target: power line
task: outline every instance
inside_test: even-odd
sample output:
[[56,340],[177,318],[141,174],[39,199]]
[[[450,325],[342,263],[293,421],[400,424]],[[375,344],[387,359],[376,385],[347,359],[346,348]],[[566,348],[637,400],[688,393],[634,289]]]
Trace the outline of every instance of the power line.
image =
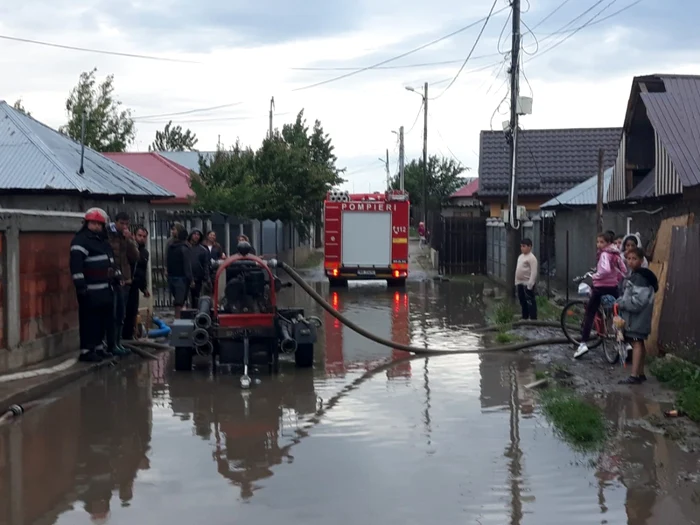
[[79,47],[42,41],[6,35],[0,35],[0,39],[22,43],[26,43],[62,49],[91,53],[108,55],[150,60],[180,63],[201,64],[201,62],[163,57],[159,57],[148,55],[119,52]]
[[179,112],[159,114],[155,115],[139,116],[134,117],[132,120],[137,121],[148,119],[161,118],[175,116],[186,115],[196,113],[212,111],[241,105],[244,102],[238,102],[211,107],[195,109]]
[[[448,39],[473,27],[484,21],[488,21],[492,13],[489,13],[489,16],[476,21],[453,32],[415,48],[409,51],[388,59],[382,61],[373,65],[361,68],[339,76],[305,86],[293,89],[293,92],[305,90],[320,86],[353,76],[362,72],[373,69],[386,64],[400,59],[410,55]],[[507,6],[496,12],[497,14],[511,7]]]
[[[562,39],[550,46],[531,58],[528,62],[536,58],[541,56],[554,49],[565,42],[576,34],[581,30],[587,27],[606,10],[619,0],[611,0],[608,4],[585,23],[581,26],[577,28],[572,32],[568,34]],[[598,5],[602,0],[594,4]]]
[[568,3],[572,0],[563,0],[557,7],[537,23],[532,29],[533,31],[536,29],[555,14]]
[[415,127],[421,114],[422,110],[424,106],[424,99],[422,99],[420,106],[413,123],[409,130],[405,132],[405,136],[411,133]]
[[488,14],[484,20],[484,22],[480,30],[468,55],[464,61],[462,65],[453,79],[443,91],[437,96],[432,99],[433,100],[439,99],[442,96],[452,87],[466,66],[466,65],[471,57],[479,42],[487,25],[491,18],[495,8],[498,0],[494,0],[494,1]]
[[[429,67],[443,65],[452,65],[462,63],[464,59],[459,59],[411,64],[400,65],[368,67],[364,69],[381,70],[393,70]],[[353,66],[348,66],[344,67],[294,67],[288,69],[295,71],[358,71],[364,68],[363,67]],[[501,55],[501,53],[491,53],[489,54],[481,55],[472,57],[472,60],[475,60],[485,58],[490,58]]]
[[[269,118],[269,114],[264,115],[250,116],[228,117],[205,119],[183,120],[177,120],[175,123],[179,125],[183,124],[194,123],[221,122],[228,121],[255,120],[263,118]],[[138,121],[142,124],[164,124],[169,122],[169,120],[154,120]],[[274,116],[284,116],[294,113],[292,112],[286,112],[282,113],[275,113]]]
[[[637,0],[604,17],[583,25],[573,29],[574,31],[580,29],[598,24],[616,16],[621,13],[628,10],[633,7],[642,2],[644,0]],[[562,31],[560,30],[548,34],[544,37],[547,38],[560,34],[563,34],[573,30],[571,29]]]

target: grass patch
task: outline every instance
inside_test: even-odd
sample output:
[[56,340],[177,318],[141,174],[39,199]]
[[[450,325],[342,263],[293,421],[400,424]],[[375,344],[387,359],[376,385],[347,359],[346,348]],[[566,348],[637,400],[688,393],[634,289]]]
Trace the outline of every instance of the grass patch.
[[496,303],[492,309],[490,316],[493,323],[499,326],[504,326],[511,325],[516,314],[515,305],[510,301],[504,300]]
[[535,371],[535,377],[538,381],[546,378],[549,376],[547,372],[545,371],[544,371],[539,370]]
[[554,304],[548,297],[544,296],[537,296],[536,298],[538,314],[538,319],[545,321],[559,321],[561,312],[561,308]]
[[684,360],[668,356],[665,358],[654,359],[649,366],[650,371],[659,381],[667,384],[672,388],[677,391],[677,404],[680,409],[686,412],[689,418],[694,421],[700,422],[700,367]]
[[587,448],[592,448],[604,441],[606,434],[606,427],[604,417],[601,410],[596,406],[575,395],[573,392],[559,388],[554,388],[543,391],[540,396],[543,412],[558,433],[568,442],[578,447]]
[[409,229],[409,237],[412,238],[417,238],[419,237],[418,232],[416,227],[412,226],[410,226]]
[[308,269],[315,268],[320,265],[324,258],[324,253],[321,251],[313,251],[303,263],[295,265],[297,269]]
[[505,330],[500,330],[495,337],[495,341],[500,344],[508,344],[522,341],[525,339],[520,336],[512,333]]

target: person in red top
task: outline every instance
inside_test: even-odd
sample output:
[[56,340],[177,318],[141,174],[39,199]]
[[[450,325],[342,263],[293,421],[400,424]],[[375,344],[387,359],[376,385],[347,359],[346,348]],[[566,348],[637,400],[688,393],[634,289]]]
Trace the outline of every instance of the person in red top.
[[619,285],[626,275],[627,270],[620,251],[614,243],[614,235],[610,232],[598,233],[597,240],[598,258],[596,271],[592,276],[593,285],[591,293],[586,309],[581,336],[581,342],[573,357],[577,359],[589,351],[587,344],[596,314],[600,307],[602,296],[609,295],[617,299],[619,295]]

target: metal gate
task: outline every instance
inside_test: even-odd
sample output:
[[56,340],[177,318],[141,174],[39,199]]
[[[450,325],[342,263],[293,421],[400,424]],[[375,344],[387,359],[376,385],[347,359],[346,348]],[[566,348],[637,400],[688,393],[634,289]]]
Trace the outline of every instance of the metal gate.
[[439,272],[444,275],[482,274],[486,272],[486,219],[482,217],[442,217],[440,224]]

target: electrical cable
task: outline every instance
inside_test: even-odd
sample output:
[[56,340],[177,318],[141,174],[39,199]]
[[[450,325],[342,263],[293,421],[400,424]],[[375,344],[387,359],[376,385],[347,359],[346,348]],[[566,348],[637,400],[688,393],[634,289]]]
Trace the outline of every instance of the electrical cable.
[[464,61],[462,65],[453,79],[448,85],[440,94],[430,100],[436,100],[443,96],[454,84],[464,69],[469,60],[470,59],[480,40],[486,27],[492,16],[498,0],[494,0],[494,1],[488,14],[484,20],[483,24],[480,30],[468,55]]
[[79,47],[36,40],[6,35],[0,35],[0,39],[22,43],[26,43],[50,47],[69,50],[91,53],[140,59],[179,63],[202,64],[196,61],[153,56],[149,55],[127,53]]
[[533,31],[536,29],[555,14],[568,3],[572,0],[563,0],[558,6],[542,19],[535,25],[534,25],[532,29]]
[[422,98],[420,106],[413,123],[409,130],[405,132],[405,136],[409,135],[412,132],[416,125],[418,121],[424,106],[424,99]]
[[501,30],[497,43],[497,49],[500,55],[506,53],[506,51],[502,51],[501,48],[501,41],[504,35],[504,34],[509,22],[512,15],[512,12],[510,12],[507,17]]
[[[581,26],[577,28],[572,32],[568,34],[562,39],[533,56],[525,62],[529,62],[537,58],[542,56],[548,52],[556,48],[578,33],[580,31],[585,28],[589,26],[591,22],[601,15],[601,14],[618,1],[619,0],[611,0],[608,4],[585,23]],[[601,0],[595,4],[597,5],[603,0]]]
[[241,105],[244,103],[242,102],[235,102],[237,103],[232,103],[209,107],[201,108],[178,112],[159,114],[154,115],[138,116],[133,117],[132,120],[137,121],[148,119],[169,117],[174,116],[186,115],[195,113],[213,111],[215,110],[228,108]]
[[467,25],[459,29],[404,53],[379,62],[339,76],[305,86],[300,87],[292,90],[294,92],[305,90],[324,85],[353,76],[357,74],[361,73],[400,59],[410,55],[441,42],[465,31],[475,26],[484,21],[488,21],[492,14],[497,14],[511,7],[507,6],[493,13],[491,11],[488,16]]
[[[177,124],[205,123],[210,122],[236,121],[245,120],[250,120],[269,119],[269,114],[265,115],[230,117],[225,117],[206,119],[184,120],[178,120]],[[167,123],[172,119],[167,119],[163,120],[140,120],[140,124],[163,124]],[[292,114],[294,112],[284,112],[280,113],[276,113],[272,116],[284,116]]]
[[[604,17],[578,27],[572,30],[584,29],[584,27],[588,27],[599,24],[612,18],[623,12],[628,10],[642,2],[644,0],[635,0],[635,1]],[[567,33],[573,29],[569,29],[569,30],[560,31],[556,31],[552,33],[547,34],[546,38],[559,34]]]
[[528,52],[525,48],[523,44],[521,42],[521,49],[524,53],[529,55],[531,56],[535,54],[539,51],[539,42],[536,35],[535,34],[524,21],[520,20],[522,24],[532,36],[535,42],[535,47],[536,45],[535,51],[531,52]]

